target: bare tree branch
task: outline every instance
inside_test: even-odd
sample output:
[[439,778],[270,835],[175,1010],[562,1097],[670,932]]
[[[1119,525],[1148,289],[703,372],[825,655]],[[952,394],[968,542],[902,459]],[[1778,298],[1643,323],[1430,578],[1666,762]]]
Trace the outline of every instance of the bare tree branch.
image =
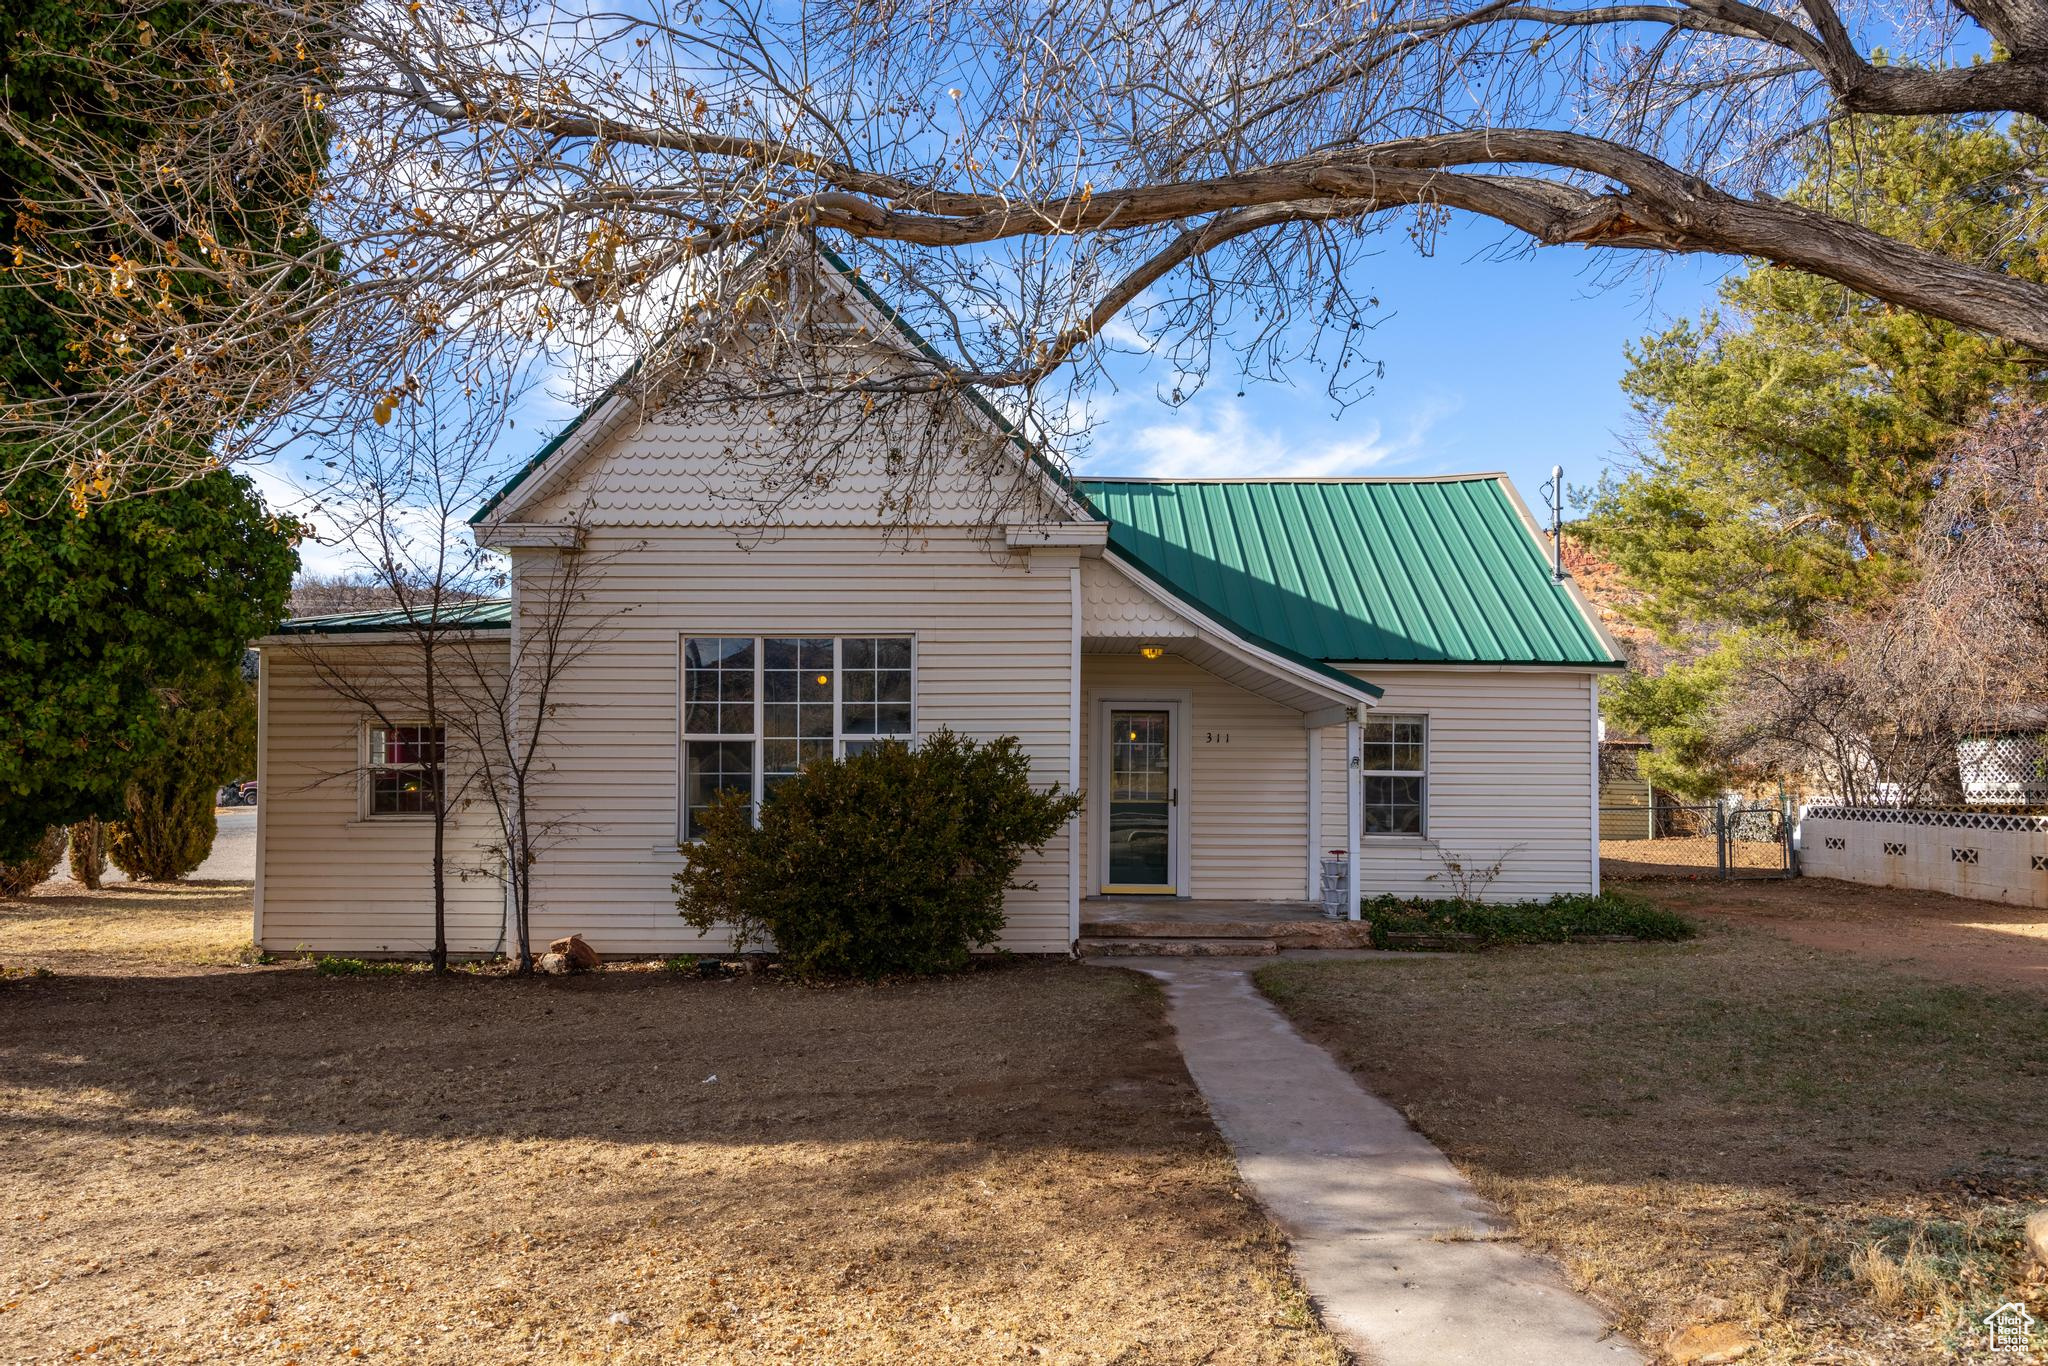
[[[63,376],[0,403],[0,442],[28,451],[0,480],[38,464],[111,489],[144,487],[310,438],[339,441],[440,386],[504,401],[540,366],[561,371],[588,397],[645,356],[629,387],[647,405],[773,405],[779,418],[754,453],[805,465],[792,434],[853,394],[863,421],[894,446],[940,442],[946,397],[979,392],[1057,455],[1086,432],[1086,397],[1119,347],[1156,350],[1185,394],[1218,362],[1255,377],[1319,369],[1335,403],[1369,391],[1364,263],[1391,234],[1428,246],[1448,213],[1494,220],[1535,246],[1585,246],[1613,256],[1707,253],[1755,258],[1817,274],[1889,303],[2048,351],[2048,292],[1990,260],[1955,260],[1882,237],[1840,210],[1787,202],[1804,139],[1864,116],[2048,115],[2048,0],[1916,0],[1885,7],[1817,0],[1663,0],[1582,6],[1454,0],[1084,0],[1049,11],[1034,0],[969,0],[937,7],[745,0],[570,13],[524,0],[421,0],[401,6],[304,0],[198,0],[189,30],[144,41],[139,0],[135,40],[81,55],[110,99],[161,131],[140,145],[109,146],[66,121],[30,121],[0,102],[0,134],[44,160],[62,192],[19,206],[2,287],[30,289],[82,339]],[[827,245],[934,342],[925,348],[827,305],[803,281]],[[253,233],[238,194],[310,136],[327,140],[327,165],[286,185],[307,211]],[[205,59],[165,81],[165,45]],[[205,457],[177,453],[191,432],[218,433]],[[2005,47],[2001,61],[1974,60],[1987,34]]]

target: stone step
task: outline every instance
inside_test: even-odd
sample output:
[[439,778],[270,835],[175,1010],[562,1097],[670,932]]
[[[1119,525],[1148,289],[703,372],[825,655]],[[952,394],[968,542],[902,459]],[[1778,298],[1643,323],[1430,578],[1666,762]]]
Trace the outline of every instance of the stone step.
[[1345,949],[1370,947],[1369,925],[1365,922],[1318,920],[1245,922],[1216,922],[1149,920],[1116,922],[1111,921],[1083,922],[1081,929],[1083,944],[1098,941],[1216,941],[1273,942],[1281,948],[1314,948]]
[[1084,918],[1081,927],[1082,938],[1111,938],[1128,939],[1151,938],[1254,939],[1268,938],[1282,927],[1282,922],[1264,921],[1235,921],[1183,920],[1161,917],[1142,919],[1092,921]]
[[1086,938],[1079,943],[1081,957],[1142,956],[1187,957],[1235,956],[1270,956],[1279,952],[1279,945],[1270,939],[1259,940],[1243,938],[1134,938],[1128,939]]

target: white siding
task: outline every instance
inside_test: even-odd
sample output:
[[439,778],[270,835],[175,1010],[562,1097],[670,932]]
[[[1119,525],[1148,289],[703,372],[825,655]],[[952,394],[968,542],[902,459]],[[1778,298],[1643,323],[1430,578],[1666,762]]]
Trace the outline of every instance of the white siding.
[[[536,938],[581,931],[601,953],[675,953],[725,943],[698,940],[678,916],[670,880],[682,863],[678,852],[680,639],[689,634],[912,634],[916,637],[915,720],[921,734],[943,727],[981,738],[1018,735],[1041,782],[1065,781],[1068,773],[1073,554],[1010,555],[973,529],[932,530],[911,547],[893,541],[878,527],[800,527],[763,541],[733,527],[591,527],[583,554],[599,569],[585,584],[588,611],[610,618],[603,643],[565,678],[538,800],[561,831],[535,871]],[[1038,889],[1012,893],[1002,946],[1021,952],[1065,952],[1069,947],[1067,834],[1062,833],[1019,872]],[[513,558],[525,584],[535,583],[546,551],[518,551]]]
[[[1307,752],[1300,712],[1257,696],[1172,655],[1152,662],[1135,655],[1091,654],[1083,657],[1084,786],[1095,787],[1098,775],[1092,737],[1099,700],[1107,694],[1152,691],[1187,693],[1190,702],[1183,715],[1182,759],[1187,766],[1180,799],[1188,804],[1189,886],[1181,892],[1194,898],[1299,901],[1310,895],[1305,885],[1307,836]],[[1092,846],[1084,834],[1084,894],[1099,893]]]
[[[362,730],[370,718],[368,709],[337,694],[298,645],[263,649],[263,762],[260,823],[261,947],[278,953],[302,949],[366,953],[425,954],[432,946],[431,822],[421,819],[362,820],[359,803]],[[458,877],[452,869],[481,865],[480,849],[495,839],[495,820],[486,809],[457,813],[448,838],[447,931],[451,952],[484,954],[498,949],[505,917],[502,886],[487,876]],[[325,646],[321,657],[357,684],[367,684],[399,714],[417,718],[417,687],[405,665],[410,653],[403,647],[351,644]],[[451,740],[450,769],[462,762],[460,745]]]
[[[1503,873],[1485,890],[1487,900],[1513,900],[1592,890],[1596,872],[1593,848],[1593,678],[1580,672],[1503,669],[1411,670],[1377,668],[1357,671],[1386,690],[1379,711],[1424,713],[1429,716],[1427,838],[1373,835],[1361,839],[1359,882],[1362,895],[1447,896],[1453,893],[1443,876],[1439,849],[1480,865],[1503,859]],[[1321,849],[1342,849],[1345,842],[1344,730],[1336,726],[1322,732]]]
[[799,462],[790,456],[791,433],[769,427],[743,432],[732,426],[669,413],[645,422],[631,413],[617,420],[612,434],[581,457],[547,472],[533,504],[517,515],[520,521],[543,522],[585,518],[610,525],[746,527],[757,540],[807,526],[863,527],[905,521],[902,502],[910,498],[910,523],[970,529],[993,520],[1040,521],[1061,518],[1044,492],[1042,478],[1007,441],[990,439],[982,430],[955,423],[951,442],[925,432],[903,433],[892,443],[873,430],[810,431]]
[[1082,586],[1085,635],[1091,638],[1153,640],[1185,638],[1195,635],[1193,625],[1115,567],[1100,558],[1090,558],[1082,562]]

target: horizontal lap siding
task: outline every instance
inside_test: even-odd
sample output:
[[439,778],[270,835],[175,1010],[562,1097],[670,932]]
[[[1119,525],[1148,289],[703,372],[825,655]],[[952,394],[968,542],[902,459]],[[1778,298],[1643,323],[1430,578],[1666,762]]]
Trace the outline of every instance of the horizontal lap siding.
[[[337,694],[299,647],[272,647],[263,651],[262,904],[261,947],[277,952],[304,949],[352,953],[427,953],[432,947],[431,822],[359,820],[360,732],[369,715],[364,707]],[[451,951],[482,954],[498,949],[504,923],[503,892],[497,880],[472,874],[466,882],[454,870],[483,864],[482,850],[495,840],[495,819],[481,807],[454,815],[447,839],[447,930]],[[418,717],[418,683],[403,666],[409,651],[366,645],[319,646],[328,668],[374,687],[396,716]],[[458,743],[449,757],[451,765],[462,762]]]
[[[670,880],[683,861],[674,848],[680,795],[678,698],[680,637],[688,634],[916,635],[916,723],[921,734],[943,727],[978,738],[1017,735],[1043,784],[1068,778],[1072,560],[989,555],[987,541],[967,529],[935,533],[908,550],[890,542],[879,528],[797,528],[749,551],[731,530],[706,527],[592,528],[585,553],[599,570],[587,583],[587,611],[612,617],[599,644],[563,681],[538,799],[559,830],[535,871],[536,936],[581,932],[603,953],[674,953],[728,946],[723,935],[701,940],[679,919]],[[1011,893],[1002,945],[1018,952],[1063,952],[1069,948],[1067,834],[1061,833],[1019,871],[1037,890]],[[535,583],[539,550],[514,554],[523,584]]]
[[[1482,866],[1503,859],[1502,873],[1484,891],[1487,900],[1511,900],[1590,890],[1594,879],[1591,677],[1582,673],[1512,670],[1434,671],[1367,669],[1359,673],[1386,690],[1377,710],[1429,715],[1428,836],[1441,850]],[[1363,895],[1451,896],[1441,860],[1431,844],[1410,836],[1362,837],[1359,879]],[[1344,728],[1322,731],[1322,849],[1343,849],[1345,842]]]
[[[1300,712],[1249,693],[1174,655],[1152,662],[1133,655],[1086,655],[1083,659],[1083,786],[1094,786],[1098,774],[1092,736],[1100,697],[1137,691],[1188,692],[1190,701],[1183,719],[1182,757],[1187,766],[1180,798],[1189,804],[1189,895],[1202,899],[1297,900],[1304,898],[1307,839],[1307,751]],[[1084,867],[1084,893],[1097,894],[1100,880]],[[1083,861],[1092,863],[1093,847],[1084,834]],[[1210,734],[1230,736],[1228,742],[1207,742]],[[1092,800],[1090,819],[1101,818]]]

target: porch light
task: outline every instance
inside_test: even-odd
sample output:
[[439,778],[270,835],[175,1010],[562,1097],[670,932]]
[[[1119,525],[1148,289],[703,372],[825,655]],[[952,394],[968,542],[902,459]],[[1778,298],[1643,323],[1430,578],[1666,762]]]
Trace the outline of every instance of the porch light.
[[1141,646],[1140,652],[1142,657],[1148,661],[1161,659],[1165,652],[1163,647],[1152,644]]

